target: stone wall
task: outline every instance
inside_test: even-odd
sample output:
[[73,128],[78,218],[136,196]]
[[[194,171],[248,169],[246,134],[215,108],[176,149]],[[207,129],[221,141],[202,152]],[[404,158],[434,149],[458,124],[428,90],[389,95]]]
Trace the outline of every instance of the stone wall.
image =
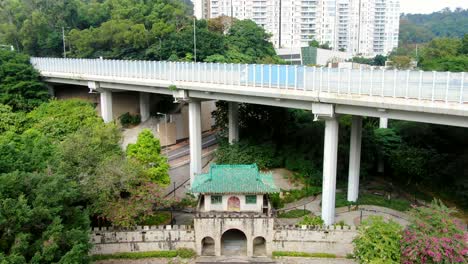
[[195,233],[192,226],[162,226],[137,226],[136,230],[126,231],[114,230],[106,228],[95,228],[91,235],[91,241],[94,245],[91,254],[110,254],[122,252],[137,252],[167,250],[171,250],[179,248],[189,248],[195,250]]
[[260,237],[265,239],[265,253],[270,256],[273,251],[291,251],[315,253],[329,253],[344,256],[353,252],[352,240],[357,234],[356,227],[328,227],[324,228],[320,227],[274,226],[273,218],[267,217],[240,217],[218,216],[216,217],[199,217],[195,219],[194,226],[147,226],[139,226],[134,230],[124,231],[105,228],[95,228],[91,235],[91,241],[94,245],[91,254],[110,254],[122,252],[137,252],[165,250],[172,250],[180,248],[189,248],[195,250],[198,255],[202,255],[202,244],[204,238],[213,238],[213,255],[221,256],[222,236],[226,231],[233,229],[239,230],[246,235],[247,250],[246,255],[254,256],[255,239]]
[[301,227],[289,226],[281,226],[279,227],[275,227],[275,231],[272,246],[274,251],[291,251],[315,253],[328,253],[335,254],[338,256],[344,256],[353,252],[353,248],[352,241],[357,234],[356,227],[344,227],[342,230],[340,226],[334,227],[311,227],[305,226]]

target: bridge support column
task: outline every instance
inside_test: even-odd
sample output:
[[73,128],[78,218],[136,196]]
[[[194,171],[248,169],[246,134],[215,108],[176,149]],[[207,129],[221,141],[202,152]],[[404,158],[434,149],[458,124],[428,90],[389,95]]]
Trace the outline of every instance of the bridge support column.
[[325,119],[325,132],[324,147],[323,170],[322,202],[322,209],[321,216],[324,221],[325,225],[330,225],[334,223],[335,217],[335,204],[336,182],[337,161],[338,143],[338,137],[339,123],[336,117],[333,117]]
[[350,148],[348,180],[348,189],[347,200],[349,201],[356,202],[358,197],[359,189],[360,164],[361,152],[362,130],[362,116],[353,116],[352,119],[351,131],[350,140]]
[[388,118],[382,117],[380,117],[379,120],[379,128],[388,128]]
[[229,133],[229,143],[232,144],[238,141],[239,139],[239,134],[238,113],[238,103],[236,102],[229,102],[228,105],[228,109],[229,129],[228,127]]
[[140,110],[141,122],[143,122],[149,119],[150,115],[150,93],[140,92],[139,93],[139,100]]
[[[377,171],[380,173],[384,173],[384,160],[382,156],[380,155],[379,154],[378,161],[378,166]],[[388,118],[382,117],[380,117],[379,120],[379,128],[388,128]]]
[[195,175],[201,173],[202,167],[202,143],[201,120],[201,101],[197,101],[191,100],[189,103],[189,132],[190,154],[190,184],[192,185]]
[[112,91],[103,89],[100,93],[100,99],[101,115],[105,123],[109,123],[113,120],[112,101]]

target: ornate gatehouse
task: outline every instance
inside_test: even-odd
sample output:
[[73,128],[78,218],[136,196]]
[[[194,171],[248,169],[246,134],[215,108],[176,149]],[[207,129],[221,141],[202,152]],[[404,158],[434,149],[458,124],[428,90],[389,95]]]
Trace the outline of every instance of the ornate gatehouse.
[[212,165],[208,173],[197,175],[192,185],[191,192],[199,195],[197,212],[194,221],[196,250],[199,255],[208,255],[219,256],[224,255],[241,256],[271,256],[274,231],[274,220],[271,210],[271,205],[268,198],[268,194],[280,192],[275,185],[271,174],[260,172],[256,164],[250,165]]

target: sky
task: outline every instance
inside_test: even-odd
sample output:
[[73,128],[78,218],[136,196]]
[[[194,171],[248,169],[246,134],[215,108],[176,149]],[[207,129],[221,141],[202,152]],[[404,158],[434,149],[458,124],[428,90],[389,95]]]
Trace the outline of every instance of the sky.
[[431,13],[437,11],[439,11],[444,8],[447,7],[451,8],[452,10],[457,7],[468,8],[468,0],[400,0],[400,11],[403,13]]

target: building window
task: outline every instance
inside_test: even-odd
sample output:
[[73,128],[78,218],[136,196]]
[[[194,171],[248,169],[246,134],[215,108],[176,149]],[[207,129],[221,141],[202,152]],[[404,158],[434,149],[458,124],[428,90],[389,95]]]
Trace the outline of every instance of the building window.
[[255,195],[246,195],[246,204],[256,204],[257,202],[257,196]]
[[211,198],[211,204],[221,204],[222,202],[222,196],[220,195],[212,195]]

